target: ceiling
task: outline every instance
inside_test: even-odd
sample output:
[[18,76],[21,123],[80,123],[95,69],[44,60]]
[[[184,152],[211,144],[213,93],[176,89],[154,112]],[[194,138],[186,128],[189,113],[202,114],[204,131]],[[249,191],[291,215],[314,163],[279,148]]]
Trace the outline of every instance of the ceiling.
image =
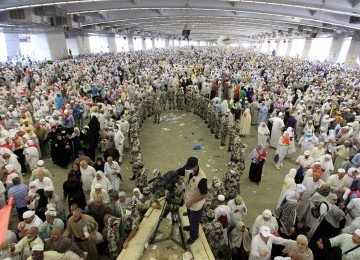
[[[140,35],[151,38],[160,37],[179,38],[184,28],[190,29],[190,40],[217,40],[220,36],[235,40],[252,40],[256,41],[264,39],[301,37],[332,36],[339,38],[351,36],[360,38],[360,0],[283,0],[267,1],[259,0],[255,1],[245,0],[76,0],[72,1],[42,0],[1,0],[0,5],[0,26],[5,30],[33,30],[34,27],[48,29],[56,27],[63,29],[70,34],[91,33],[114,33]],[[49,20],[49,16],[61,16],[65,18],[54,24],[53,20]],[[25,16],[17,17],[16,12],[24,12]],[[54,13],[49,15],[49,10]],[[46,10],[40,13],[40,9]]]

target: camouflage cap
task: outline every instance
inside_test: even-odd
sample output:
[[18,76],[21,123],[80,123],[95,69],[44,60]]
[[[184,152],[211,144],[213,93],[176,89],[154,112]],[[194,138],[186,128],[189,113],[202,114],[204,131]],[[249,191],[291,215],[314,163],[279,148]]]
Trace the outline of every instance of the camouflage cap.
[[127,203],[126,208],[126,209],[131,210],[135,208],[135,203],[134,205],[131,201]]
[[214,218],[215,217],[215,213],[213,209],[209,209],[206,214],[207,217],[210,218]]
[[142,194],[147,195],[151,193],[150,188],[148,187],[144,187],[142,193]]

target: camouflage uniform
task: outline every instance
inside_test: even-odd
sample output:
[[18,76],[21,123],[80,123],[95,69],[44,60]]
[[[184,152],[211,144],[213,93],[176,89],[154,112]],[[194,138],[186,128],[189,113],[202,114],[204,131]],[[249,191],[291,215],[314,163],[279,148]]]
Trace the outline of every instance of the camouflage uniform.
[[210,221],[210,222],[203,224],[202,223],[202,228],[206,237],[212,252],[216,259],[218,255],[218,251],[220,247],[220,243],[223,239],[223,229],[222,224],[218,221]]
[[148,171],[150,171],[146,168],[142,168],[136,176],[135,182],[135,186],[141,190],[142,192],[143,187],[144,187],[148,186],[147,177]]
[[214,209],[218,206],[218,195],[222,195],[221,194],[226,196],[226,192],[227,193],[225,189],[224,183],[221,183],[221,186],[219,188],[215,188],[213,185],[208,189],[208,193],[207,196],[211,202],[211,208]]
[[175,102],[174,104],[175,97],[175,93],[173,88],[171,87],[169,87],[167,91],[167,96],[169,103],[169,110],[174,110],[175,108]]
[[225,142],[228,134],[229,134],[229,113],[227,112],[226,111],[225,116],[222,117],[221,122],[221,129],[220,133],[221,139],[221,146],[225,146]]
[[162,91],[160,97],[160,98],[162,105],[162,109],[164,110],[166,109],[166,105],[168,97],[166,92],[164,91]]
[[122,249],[122,245],[125,238],[123,222],[121,218],[113,217],[109,217],[107,222],[102,233],[104,238],[108,241],[108,246],[109,254],[112,259],[117,259],[117,258],[120,253]]
[[238,137],[240,133],[240,129],[237,126],[239,125],[239,121],[237,120],[234,125],[235,125],[235,128],[231,130],[230,129],[229,138],[229,143],[228,152],[232,151],[233,149],[234,140],[237,135]]
[[187,112],[191,112],[192,104],[192,94],[189,90],[185,95],[185,99],[186,109]]
[[241,175],[239,171],[234,170],[229,167],[229,170],[224,174],[223,179],[224,186],[226,191],[226,195],[225,196],[227,200],[230,200],[235,198],[240,192],[240,179]]
[[127,238],[133,229],[139,230],[140,221],[141,222],[138,214],[135,210],[135,212],[133,211],[131,215],[126,215],[123,217],[124,227],[125,238]]
[[159,125],[160,121],[161,108],[161,104],[160,100],[156,99],[158,100],[155,100],[154,105],[154,110],[153,108],[154,114],[154,123],[158,123]]
[[223,116],[221,111],[220,110],[217,114],[217,117],[215,119],[215,124],[214,131],[215,137],[216,139],[220,139],[220,131],[222,116]]
[[179,88],[176,95],[176,99],[177,109],[180,110],[184,110],[184,93],[182,88]]
[[147,104],[147,100],[144,100],[142,103],[142,111],[141,109],[142,113],[142,117],[144,121],[145,120],[147,119],[147,109],[148,111]]

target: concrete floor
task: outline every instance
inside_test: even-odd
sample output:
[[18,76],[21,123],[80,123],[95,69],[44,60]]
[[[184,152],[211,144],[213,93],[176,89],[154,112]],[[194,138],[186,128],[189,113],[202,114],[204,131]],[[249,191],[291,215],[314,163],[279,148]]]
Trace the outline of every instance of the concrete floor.
[[[164,111],[161,116],[161,120],[160,124],[153,124],[153,118],[146,119],[140,131],[141,146],[145,167],[151,170],[148,179],[152,179],[152,171],[156,168],[160,169],[162,173],[177,169],[186,163],[188,156],[194,156],[198,157],[200,166],[204,171],[210,181],[215,176],[221,178],[227,169],[227,164],[231,155],[227,151],[227,147],[220,147],[220,139],[215,139],[202,119],[192,113],[181,111]],[[296,158],[298,154],[294,154],[288,159],[283,162],[284,166],[281,170],[275,169],[273,160],[275,149],[268,148],[268,160],[265,164],[263,170],[263,176],[260,185],[256,185],[248,180],[248,172],[250,164],[248,157],[250,152],[257,144],[257,127],[252,127],[250,136],[243,138],[243,142],[249,145],[244,155],[246,163],[246,167],[241,179],[241,194],[245,202],[248,209],[248,213],[243,220],[247,226],[251,227],[256,217],[265,209],[274,210],[276,206],[281,189],[284,176],[287,174],[290,168],[296,167],[292,158]],[[55,174],[54,183],[55,187],[55,191],[59,196],[63,197],[62,184],[66,179],[71,165],[69,165],[68,170],[53,166],[50,158],[44,158],[46,167]],[[128,151],[123,157],[122,172],[125,177],[121,188],[130,196],[135,183],[129,180],[131,173],[130,156]],[[164,243],[165,248],[161,246],[151,252],[144,255],[144,259],[156,258],[159,254],[159,250],[164,249],[170,245],[168,243]],[[17,218],[11,218],[10,229],[15,229],[17,225]],[[193,150],[194,144],[202,144],[202,149],[197,151]],[[28,174],[25,179],[29,178]]]

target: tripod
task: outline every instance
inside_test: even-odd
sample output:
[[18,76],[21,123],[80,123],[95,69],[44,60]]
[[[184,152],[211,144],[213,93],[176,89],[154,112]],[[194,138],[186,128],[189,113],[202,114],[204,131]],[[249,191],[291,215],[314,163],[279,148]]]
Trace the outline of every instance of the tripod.
[[[150,243],[154,243],[164,241],[169,239],[171,240],[178,245],[183,248],[186,249],[183,232],[179,213],[179,206],[178,204],[174,202],[174,195],[170,192],[166,197],[166,199],[158,222],[155,231],[153,235],[150,239]],[[172,225],[170,235],[167,237],[162,238],[155,241],[155,238],[162,220],[167,217],[167,216],[170,212],[171,216]],[[179,230],[181,241],[181,242],[175,239],[173,235],[174,235],[174,224],[176,224]]]

